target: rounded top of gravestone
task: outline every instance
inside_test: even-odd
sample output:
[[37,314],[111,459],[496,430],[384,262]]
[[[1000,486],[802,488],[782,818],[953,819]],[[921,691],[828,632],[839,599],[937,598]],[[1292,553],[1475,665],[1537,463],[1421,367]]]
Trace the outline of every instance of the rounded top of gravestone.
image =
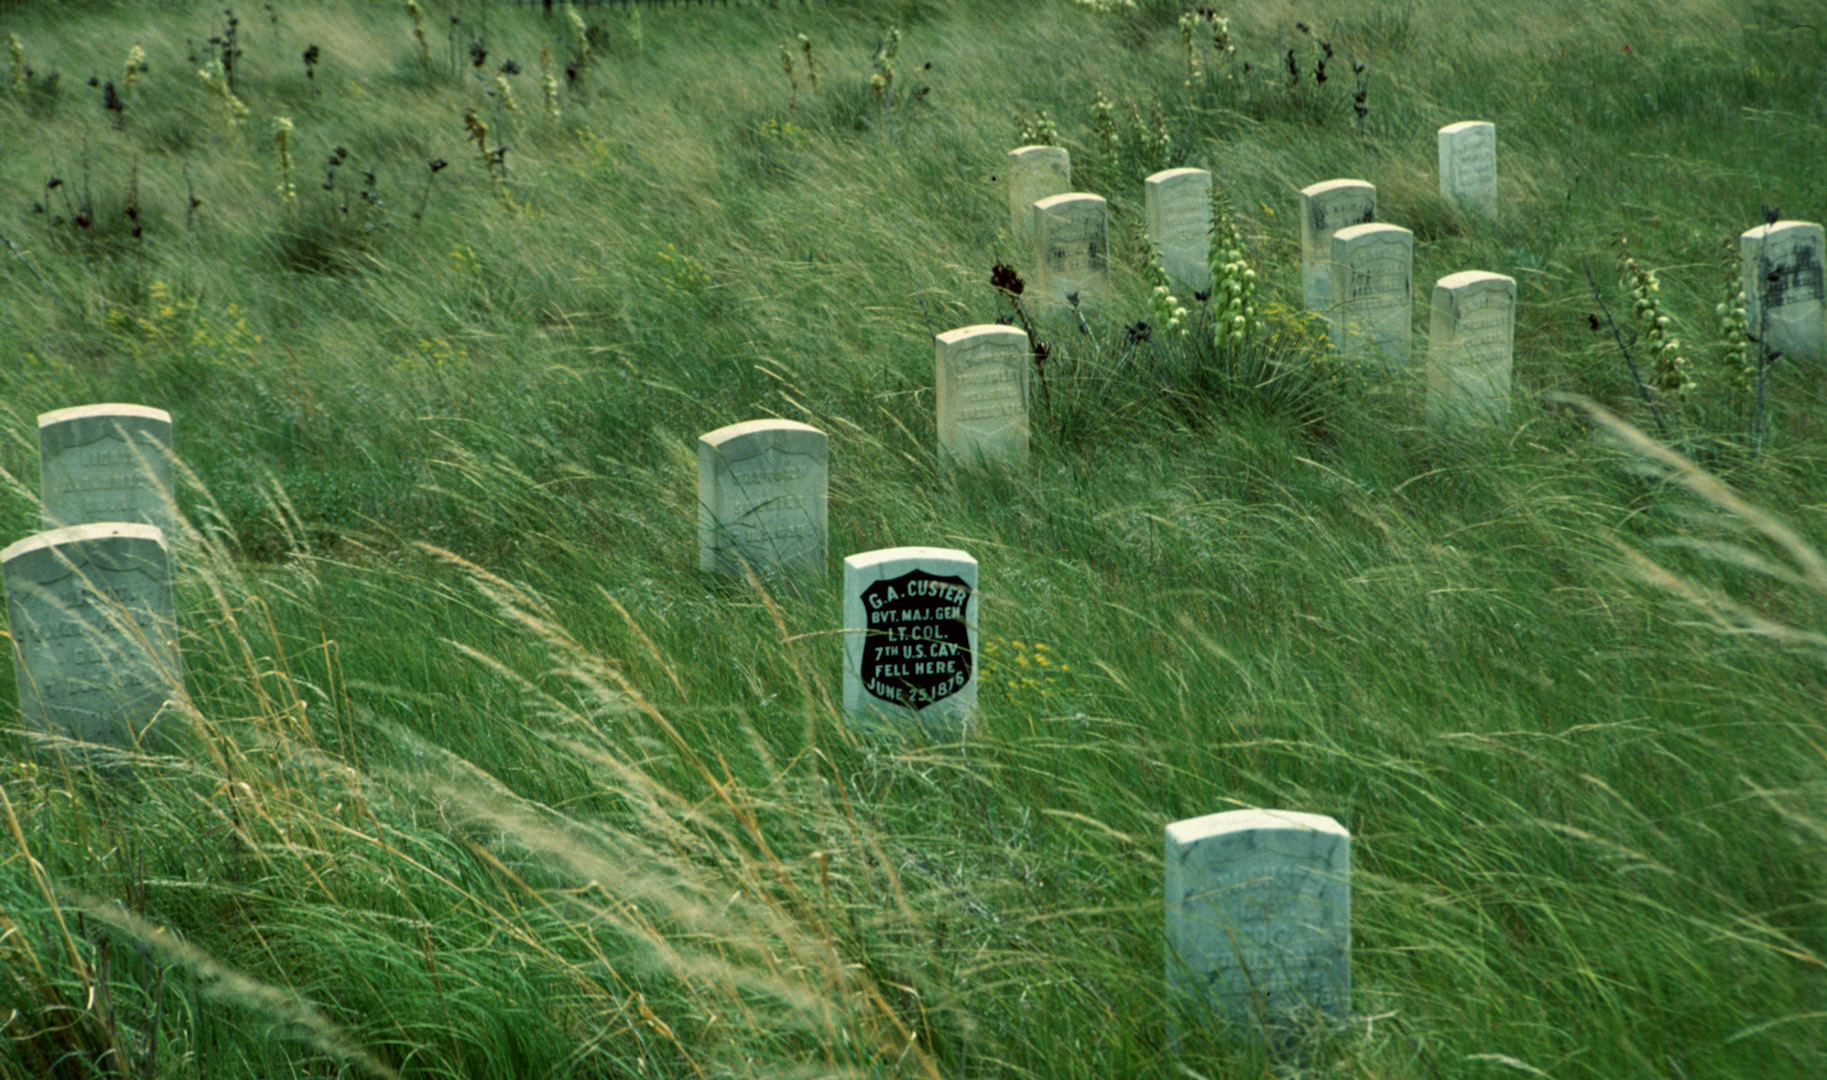
[[1219,836],[1247,832],[1272,831],[1317,832],[1348,838],[1349,832],[1338,822],[1329,816],[1314,813],[1253,808],[1216,813],[1173,823],[1166,827],[1168,839],[1177,845],[1184,846]]
[[1508,276],[1484,271],[1469,270],[1460,272],[1438,279],[1435,289],[1454,291],[1483,284],[1499,284],[1508,288],[1509,292],[1514,293],[1516,286],[1515,279]]
[[1438,133],[1442,135],[1451,135],[1482,128],[1494,130],[1494,123],[1486,121],[1461,121],[1441,127]]
[[1308,198],[1316,198],[1327,195],[1342,193],[1374,192],[1374,185],[1366,181],[1355,179],[1336,179],[1313,184],[1300,190],[1300,194]]
[[731,424],[700,436],[700,441],[714,445],[721,445],[735,440],[762,434],[781,434],[812,435],[822,439],[826,437],[823,431],[804,423],[782,419],[758,419]]
[[1052,196],[1039,200],[1032,204],[1035,208],[1045,212],[1061,208],[1069,208],[1083,205],[1087,206],[1091,205],[1104,206],[1107,201],[1101,196],[1088,193],[1072,192]]
[[1820,223],[1798,220],[1784,219],[1767,225],[1761,225],[1743,232],[1740,238],[1747,239],[1762,239],[1780,233],[1796,230],[1810,230],[1821,233],[1823,227]]
[[1019,328],[998,324],[980,324],[948,331],[936,335],[936,339],[941,345],[950,346],[981,339],[1006,338],[1009,345],[1025,348],[1027,344],[1027,334]]
[[1404,238],[1412,243],[1413,232],[1405,228],[1387,223],[1364,223],[1343,228],[1332,234],[1335,242],[1347,242],[1366,237],[1381,235]]
[[976,566],[976,559],[962,550],[923,546],[904,546],[877,550],[845,556],[844,563],[847,569],[862,571],[898,562],[951,562]]
[[1008,156],[1016,158],[1030,158],[1069,157],[1069,151],[1063,147],[1037,144],[1019,147],[1010,151]]
[[101,417],[132,417],[160,422],[168,425],[172,422],[170,414],[163,410],[134,404],[106,403],[71,407],[40,414],[36,419],[40,428],[68,422]]
[[1168,183],[1182,178],[1201,177],[1209,180],[1211,175],[1208,170],[1189,167],[1184,167],[1159,171],[1147,177],[1144,182],[1149,185],[1158,185]]
[[103,539],[116,538],[153,541],[163,548],[167,544],[162,530],[150,524],[107,522],[71,526],[40,532],[0,550],[0,565],[33,552],[80,542]]

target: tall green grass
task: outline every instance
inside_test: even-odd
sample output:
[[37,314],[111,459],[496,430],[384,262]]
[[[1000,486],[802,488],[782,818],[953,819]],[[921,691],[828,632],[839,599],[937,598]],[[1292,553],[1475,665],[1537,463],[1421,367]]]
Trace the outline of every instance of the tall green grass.
[[[1816,1077],[1827,1063],[1827,751],[1820,728],[1822,593],[1804,551],[1823,500],[1820,401],[1806,372],[1780,373],[1775,434],[1761,456],[1716,412],[1683,415],[1673,441],[1799,531],[1799,545],[1685,469],[1536,394],[1572,390],[1643,421],[1609,335],[1592,331],[1584,263],[1608,289],[1611,233],[1660,271],[1685,341],[1706,341],[1720,244],[1778,204],[1788,217],[1821,218],[1819,29],[1807,4],[1602,4],[1270,3],[1230,12],[1250,82],[1186,90],[1173,4],[1104,19],[1065,2],[645,8],[639,47],[623,12],[580,7],[605,33],[554,124],[540,112],[538,49],[569,60],[570,32],[537,8],[426,2],[434,63],[421,66],[403,6],[342,3],[241,11],[243,127],[225,127],[187,57],[223,27],[217,6],[14,4],[1,15],[35,72],[24,94],[0,93],[1,234],[0,371],[0,537],[35,528],[33,414],[81,402],[130,399],[173,411],[197,538],[179,572],[189,697],[174,706],[175,745],[119,783],[86,776],[12,721],[0,901],[5,1074],[36,1077],[817,1075],[1551,1077]],[[693,438],[765,414],[808,421],[831,433],[833,554],[915,542],[965,547],[983,562],[984,715],[961,742],[866,740],[838,714],[837,587],[776,596],[697,580]],[[1354,1022],[1280,1061],[1216,1026],[1165,1055],[1159,845],[1167,821],[1247,805],[1331,813],[1354,832]],[[1417,231],[1417,283],[1474,267],[1520,279],[1515,419],[1486,437],[1422,431],[1413,386],[1384,390],[1329,363],[1298,324],[1296,189],[1338,175],[1376,182],[1383,218]],[[1110,198],[1117,302],[1090,339],[1058,320],[1032,474],[941,474],[934,461],[929,334],[1001,315],[991,264],[1031,268],[1008,234],[1000,168],[1020,106],[1058,118],[1080,183]],[[1100,157],[1087,122],[1095,90],[1171,118],[1171,164],[1212,168],[1252,243],[1275,330],[1232,368],[1198,344],[1126,337],[1146,311],[1138,160]],[[1461,221],[1434,192],[1434,129],[1466,117],[1498,123],[1501,223]],[[1312,72],[1301,21],[1371,68],[1370,115],[1358,129],[1345,77],[1284,88],[1284,50]],[[822,86],[790,110],[778,43],[802,31],[814,41]],[[150,58],[116,131],[96,89],[138,42]],[[890,23],[903,29],[894,102],[870,95],[870,51]],[[267,123],[290,115],[301,206],[284,209]],[[463,141],[466,108],[505,134],[504,185]],[[496,116],[483,90],[511,58],[521,113]],[[322,164],[338,145],[349,157],[326,192]]]

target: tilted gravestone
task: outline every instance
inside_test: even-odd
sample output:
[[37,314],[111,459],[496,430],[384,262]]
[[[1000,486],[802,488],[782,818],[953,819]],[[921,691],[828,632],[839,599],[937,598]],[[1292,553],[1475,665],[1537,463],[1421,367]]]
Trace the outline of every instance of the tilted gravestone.
[[1064,147],[1031,145],[1011,150],[1007,157],[1012,236],[1019,242],[1027,237],[1032,225],[1032,205],[1040,200],[1070,191],[1070,154]]
[[1071,297],[1077,295],[1082,306],[1092,307],[1110,294],[1105,198],[1087,193],[1067,193],[1040,200],[1031,206],[1034,259],[1036,270],[1036,300],[1041,308],[1054,310],[1069,306]]
[[168,551],[162,534],[155,526],[130,523],[104,523],[66,527],[37,534],[0,551],[0,575],[4,581],[9,632],[13,641],[19,702],[26,727],[39,731],[119,747],[142,747],[152,740],[154,723],[166,702],[179,695],[182,682]]
[[1373,222],[1376,218],[1375,186],[1362,180],[1340,179],[1312,185],[1300,191],[1303,304],[1305,310],[1327,314],[1332,300],[1329,270],[1332,261],[1331,238],[1341,228]]
[[1497,172],[1495,127],[1491,122],[1465,121],[1439,128],[1437,140],[1440,192],[1443,199],[1465,212],[1492,219],[1497,217]]
[[1394,225],[1373,223],[1347,227],[1332,235],[1329,274],[1332,341],[1341,358],[1349,360],[1379,360],[1393,368],[1405,368],[1409,363],[1412,331],[1412,274],[1413,232]]
[[952,463],[979,464],[994,462],[1025,464],[1029,455],[1029,370],[1031,358],[1028,335],[1017,328],[999,325],[980,325],[950,331],[936,336],[935,364],[936,416],[941,459]]
[[163,410],[128,404],[97,404],[63,409],[39,415],[40,477],[46,527],[108,522],[136,522],[159,526],[170,544],[182,538],[173,501],[173,440],[171,416]]
[[[1165,829],[1166,974],[1175,1010],[1211,1010],[1228,1019],[1271,1031],[1320,1014],[1341,1019],[1350,1012],[1350,843],[1348,831],[1327,815],[1247,808],[1175,822]],[[1177,1025],[1170,1021],[1170,1045],[1179,1044]]]
[[977,695],[977,605],[978,563],[960,550],[915,546],[884,549],[848,556],[844,561],[844,703],[847,714],[868,721],[919,721],[930,729],[960,729],[974,713]]
[[1823,227],[1820,223],[1785,220],[1746,231],[1740,237],[1742,287],[1745,295],[1748,332],[1764,339],[1769,349],[1792,361],[1819,364],[1827,357],[1827,306],[1824,302],[1823,253]]
[[796,421],[769,419],[736,423],[700,436],[698,443],[699,551],[701,572],[724,579],[741,580],[746,564],[763,576],[822,577],[826,571],[828,466],[826,433]]
[[1502,422],[1508,413],[1512,376],[1516,282],[1511,277],[1482,271],[1466,271],[1440,278],[1433,293],[1427,371],[1426,422],[1431,426],[1488,426]]
[[1195,293],[1209,290],[1211,281],[1209,258],[1212,221],[1212,176],[1207,170],[1194,168],[1179,168],[1154,173],[1144,181],[1145,206],[1148,240],[1181,303],[1193,303]]

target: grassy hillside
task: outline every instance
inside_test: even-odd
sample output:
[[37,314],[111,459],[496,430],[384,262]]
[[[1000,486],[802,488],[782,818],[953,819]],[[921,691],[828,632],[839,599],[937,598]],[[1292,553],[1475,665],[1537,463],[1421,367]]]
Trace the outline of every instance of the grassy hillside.
[[[343,1],[236,8],[233,107],[196,73],[224,49],[220,5],[32,1],[0,8],[21,50],[0,76],[0,543],[36,528],[35,413],[90,401],[135,401],[173,412],[196,539],[178,571],[189,699],[173,709],[174,751],[101,782],[34,746],[8,706],[0,901],[1,1072],[22,1077],[1186,1076],[1804,1078],[1827,1071],[1827,744],[1820,725],[1827,584],[1806,556],[1827,502],[1827,439],[1815,374],[1777,362],[1764,396],[1733,387],[1714,311],[1732,279],[1724,245],[1765,217],[1827,218],[1825,28],[1806,0],[1259,3],[1227,11],[1233,56],[1197,38],[1204,77],[1190,84],[1177,4],[1101,13],[1067,0],[898,0],[580,10],[581,40],[561,9],[422,0],[423,48],[405,4]],[[703,584],[696,573],[695,435],[765,415],[806,421],[830,433],[832,557],[901,543],[960,546],[982,561],[983,717],[961,743],[868,740],[840,716],[837,584],[781,594]],[[1164,1052],[1160,830],[1173,820],[1250,805],[1330,813],[1353,832],[1354,1021],[1275,1061],[1216,1024],[1195,1031],[1179,1063]],[[1415,230],[1418,331],[1435,278],[1479,268],[1519,280],[1515,412],[1501,430],[1455,437],[1420,425],[1419,384],[1338,365],[1299,308],[1297,189],[1336,176],[1376,183],[1380,218]],[[934,458],[931,334],[1009,315],[990,268],[1033,269],[1008,233],[1003,155],[1042,109],[1073,154],[1075,186],[1109,198],[1116,300],[1088,325],[1053,319],[1031,473],[941,473]],[[1215,348],[1197,300],[1186,339],[1150,326],[1141,178],[1180,164],[1211,169],[1256,261],[1266,332],[1244,348]],[[1697,385],[1685,400],[1638,394],[1598,300],[1629,327],[1616,234],[1654,268]],[[1436,194],[1434,130],[1462,118],[1498,124],[1501,221],[1464,220]],[[1541,394],[1584,394],[1686,455],[1660,459]],[[1690,459],[1790,524],[1799,541],[1683,469]],[[891,26],[900,36],[885,94],[872,56]],[[1100,92],[1115,106],[1114,151],[1093,124]]]

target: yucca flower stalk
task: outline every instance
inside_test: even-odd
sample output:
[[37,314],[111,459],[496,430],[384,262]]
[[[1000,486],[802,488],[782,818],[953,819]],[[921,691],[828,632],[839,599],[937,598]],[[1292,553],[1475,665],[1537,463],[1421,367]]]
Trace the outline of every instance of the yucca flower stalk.
[[473,108],[465,112],[464,119],[468,141],[475,143],[480,160],[491,177],[495,177],[495,165],[498,159],[496,155],[490,151],[487,144],[489,128],[487,122],[481,119]]
[[1727,385],[1733,393],[1748,399],[1755,389],[1757,366],[1751,355],[1746,295],[1742,289],[1736,247],[1729,240],[1726,245],[1723,276],[1725,296],[1715,308],[1721,342],[1721,368]]
[[510,114],[519,113],[519,106],[506,72],[496,74],[494,81],[494,92],[504,111]]
[[1180,16],[1177,23],[1185,51],[1187,66],[1187,77],[1183,85],[1190,89],[1197,83],[1203,83],[1204,75],[1200,57],[1199,31],[1202,17],[1197,11],[1187,11]]
[[782,69],[790,84],[790,96],[789,107],[794,110],[797,106],[797,95],[799,87],[799,80],[795,70],[795,65],[793,53],[787,44],[783,43],[780,50]]
[[1107,96],[1101,88],[1097,92],[1092,105],[1092,116],[1091,125],[1093,133],[1100,145],[1106,158],[1114,162],[1120,149],[1121,140],[1114,117],[1115,104]]
[[1157,253],[1156,259],[1151,262],[1151,271],[1154,283],[1149,299],[1150,325],[1161,334],[1173,338],[1184,338],[1189,331],[1187,310],[1173,294],[1170,280],[1161,264]]
[[1033,113],[1018,109],[1016,115],[1018,144],[1053,146],[1058,145],[1058,127],[1045,109],[1038,110]]
[[587,26],[583,18],[567,3],[565,10],[567,23],[577,55],[575,66],[580,73],[589,61],[591,45]]
[[297,196],[293,176],[293,162],[290,150],[290,136],[294,129],[293,121],[288,117],[274,117],[271,126],[275,150],[280,172],[280,179],[276,189],[289,208],[296,208]]
[[23,40],[15,33],[8,33],[8,46],[11,63],[11,85],[14,92],[22,92],[27,80]]
[[896,72],[894,63],[898,50],[900,31],[898,27],[891,27],[877,48],[873,58],[875,69],[869,84],[879,103],[885,107],[892,93],[892,87]]
[[638,3],[629,5],[631,22],[630,27],[630,36],[636,51],[644,51],[644,31],[640,5]]
[[432,63],[424,15],[418,0],[405,0],[405,6],[413,24],[412,33],[420,48],[422,62],[428,69]]
[[1634,317],[1645,345],[1650,367],[1649,384],[1661,394],[1683,401],[1694,384],[1687,371],[1685,358],[1679,354],[1679,341],[1670,334],[1670,318],[1661,312],[1659,304],[1659,282],[1654,271],[1641,266],[1625,252],[1620,241],[1620,256],[1625,285],[1630,291]]
[[554,69],[554,62],[549,46],[542,46],[539,59],[542,75],[542,83],[545,111],[548,119],[556,123],[562,121],[562,108],[559,93],[559,85]]
[[1214,344],[1218,346],[1239,345],[1264,329],[1256,307],[1257,276],[1245,249],[1242,235],[1223,196],[1215,193],[1213,201],[1213,224],[1208,258],[1213,280],[1211,297],[1215,312],[1214,325]]
[[[813,93],[817,94],[819,77],[814,63],[812,42],[806,34],[800,33],[797,38],[802,54],[810,88]],[[638,14],[638,5],[635,9]]]
[[231,129],[237,127],[248,114],[248,108],[235,94],[229,86],[224,68],[219,59],[213,59],[198,71],[199,78],[208,90],[217,97],[222,109],[226,125]]
[[121,95],[124,99],[130,97],[140,75],[148,70],[146,54],[141,45],[135,44],[128,51],[124,65]]

